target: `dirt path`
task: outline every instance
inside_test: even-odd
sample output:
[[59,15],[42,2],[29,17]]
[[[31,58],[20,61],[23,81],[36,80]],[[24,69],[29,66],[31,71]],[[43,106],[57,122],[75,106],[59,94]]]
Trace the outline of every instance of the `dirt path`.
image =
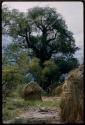
[[32,109],[24,113],[19,116],[21,119],[26,119],[24,120],[29,119],[29,122],[32,123],[59,123],[60,121],[59,110],[55,110],[51,109],[48,110],[47,108],[47,110],[42,107],[42,108],[39,109],[35,108],[37,109]]
[[[14,121],[12,122],[17,123],[19,123],[24,124],[22,123],[33,124],[31,123],[36,124],[40,124],[44,123],[47,124],[45,123],[49,124],[47,123],[51,124],[54,123],[52,124],[60,123],[60,116],[59,115],[60,111],[59,107],[55,108],[56,107],[49,108],[49,105],[47,109],[47,107],[32,107],[25,111],[23,113],[18,116],[20,117],[16,117]],[[61,99],[58,97],[43,97],[42,100],[45,101],[55,101],[55,99],[59,101]]]

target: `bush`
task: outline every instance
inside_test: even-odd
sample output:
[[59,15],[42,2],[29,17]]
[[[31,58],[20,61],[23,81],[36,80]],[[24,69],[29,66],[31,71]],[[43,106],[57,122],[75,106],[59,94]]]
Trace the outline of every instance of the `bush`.
[[20,82],[21,77],[18,72],[17,69],[17,67],[15,66],[4,66],[2,72],[2,90],[3,98],[4,100],[6,96],[7,97],[16,87]]

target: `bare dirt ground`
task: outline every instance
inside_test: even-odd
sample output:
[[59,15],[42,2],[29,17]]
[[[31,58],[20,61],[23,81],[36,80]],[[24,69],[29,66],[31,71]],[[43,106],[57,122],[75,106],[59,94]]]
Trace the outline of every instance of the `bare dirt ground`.
[[[29,119],[30,123],[54,123],[52,124],[56,123],[60,123],[60,115],[59,117],[60,109],[58,108],[54,108],[52,107],[51,109],[44,107],[39,107],[41,108],[36,107],[32,108],[34,107],[31,108],[27,111],[21,114],[19,117],[23,119]],[[60,99],[60,97],[43,97],[42,100],[45,101],[55,101],[55,99],[59,101]]]

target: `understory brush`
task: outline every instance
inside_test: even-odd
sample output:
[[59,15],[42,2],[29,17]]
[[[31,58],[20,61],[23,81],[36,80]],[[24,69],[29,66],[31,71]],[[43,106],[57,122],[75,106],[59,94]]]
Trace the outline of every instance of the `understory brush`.
[[60,103],[59,101],[55,100],[48,100],[50,99],[45,100],[44,98],[49,98],[49,96],[45,96],[48,94],[44,93],[41,95],[43,95],[42,97],[42,101],[38,100],[26,100],[25,102],[25,100],[21,98],[20,93],[20,89],[23,87],[18,86],[16,90],[11,93],[9,97],[6,97],[5,101],[3,102],[2,109],[2,117],[3,121],[10,120],[18,116],[19,116],[19,114],[23,113],[23,112],[28,110],[29,109],[33,107],[42,108],[42,107],[52,109],[50,108],[54,108],[59,107]]

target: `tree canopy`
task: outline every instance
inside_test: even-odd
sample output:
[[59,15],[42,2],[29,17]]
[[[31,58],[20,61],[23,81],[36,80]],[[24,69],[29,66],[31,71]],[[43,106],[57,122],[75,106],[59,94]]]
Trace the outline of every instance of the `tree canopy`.
[[[25,13],[19,12],[20,11],[13,9],[10,13],[9,12],[7,17],[8,19],[8,31],[9,35],[13,36],[12,37],[20,42],[20,44],[23,44],[24,41],[24,46],[25,46],[32,49],[36,57],[41,58],[39,59],[43,62],[51,58],[52,54],[56,53],[61,52],[65,54],[74,54],[77,48],[75,45],[75,40],[74,40],[72,32],[68,31],[67,27],[64,20],[60,14],[55,11],[55,9],[47,7],[44,8],[36,7],[29,10],[29,11]],[[4,18],[4,15],[2,19],[2,20],[6,20],[5,21],[6,24],[7,19],[5,19]],[[8,11],[4,12],[3,10],[3,13],[5,13]]]

